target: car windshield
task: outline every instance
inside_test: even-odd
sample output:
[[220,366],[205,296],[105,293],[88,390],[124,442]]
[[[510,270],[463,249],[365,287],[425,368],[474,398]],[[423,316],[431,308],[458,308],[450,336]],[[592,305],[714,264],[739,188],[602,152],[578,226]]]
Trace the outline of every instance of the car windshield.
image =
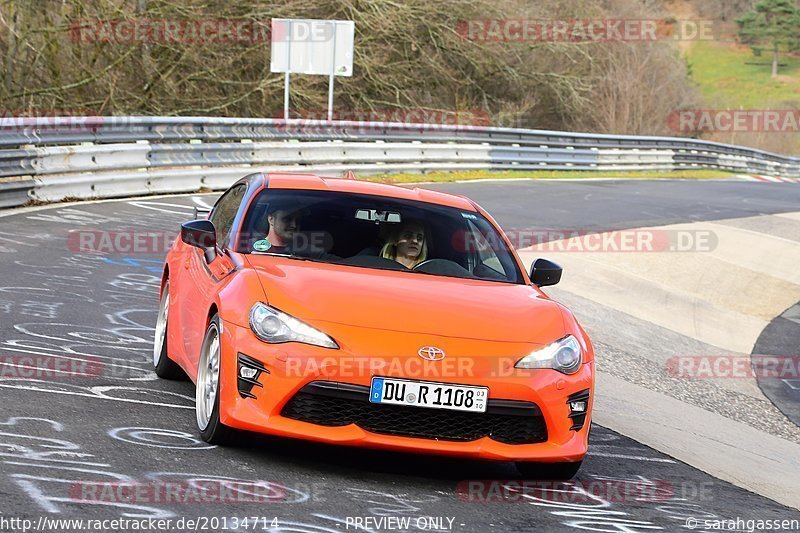
[[236,250],[242,253],[274,255],[360,267],[512,283],[523,283],[523,278],[512,253],[493,225],[478,212],[422,202],[378,196],[339,192],[284,189],[265,189],[253,200],[245,217],[236,244]]

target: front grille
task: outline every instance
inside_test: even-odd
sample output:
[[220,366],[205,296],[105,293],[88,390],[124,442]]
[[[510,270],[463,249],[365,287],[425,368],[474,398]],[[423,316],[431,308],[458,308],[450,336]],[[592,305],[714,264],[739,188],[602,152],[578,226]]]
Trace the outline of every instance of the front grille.
[[487,436],[499,442],[510,444],[529,444],[547,441],[546,423],[538,406],[531,402],[490,399],[485,413],[476,413],[395,405],[369,403],[369,387],[342,383],[317,381],[303,387],[282,409],[280,416],[324,426],[343,426],[354,424],[370,432],[389,435],[453,441],[471,441]]

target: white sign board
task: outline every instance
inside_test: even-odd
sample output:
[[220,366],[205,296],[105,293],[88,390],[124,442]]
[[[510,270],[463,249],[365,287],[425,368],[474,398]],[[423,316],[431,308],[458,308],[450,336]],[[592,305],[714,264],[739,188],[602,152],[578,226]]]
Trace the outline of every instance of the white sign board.
[[351,77],[353,70],[354,21],[298,19],[272,19],[271,62],[271,73],[281,73],[346,76]]

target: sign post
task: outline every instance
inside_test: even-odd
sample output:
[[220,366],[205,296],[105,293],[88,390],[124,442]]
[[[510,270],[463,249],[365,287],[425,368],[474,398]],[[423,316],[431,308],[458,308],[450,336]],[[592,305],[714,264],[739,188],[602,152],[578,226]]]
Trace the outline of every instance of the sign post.
[[327,117],[329,122],[333,120],[334,81],[336,76],[353,76],[354,21],[299,19],[272,19],[271,72],[285,73],[284,94],[284,119],[289,121],[290,76],[293,74],[329,75],[328,112]]
[[[289,121],[289,104],[290,92],[291,56],[291,39],[287,41],[286,48],[286,61],[287,69],[285,74],[284,93],[284,120]],[[288,31],[288,35],[291,35],[291,20],[287,20]],[[274,21],[273,24],[273,30],[272,35],[274,40],[275,33],[274,28]],[[273,50],[274,48],[274,42],[273,44]]]

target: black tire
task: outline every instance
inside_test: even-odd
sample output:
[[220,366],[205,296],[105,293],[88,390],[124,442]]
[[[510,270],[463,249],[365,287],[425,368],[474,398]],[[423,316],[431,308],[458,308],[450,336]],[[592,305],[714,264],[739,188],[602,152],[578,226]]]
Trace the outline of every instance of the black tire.
[[549,480],[570,480],[576,475],[582,465],[582,461],[576,462],[561,462],[553,463],[531,462],[517,462],[516,466],[521,475],[526,479]]
[[165,283],[159,307],[159,311],[155,333],[153,353],[154,358],[153,361],[155,374],[161,378],[171,380],[185,380],[187,377],[181,367],[171,359],[168,354],[168,338],[167,331],[169,300],[169,283],[168,279]]
[[220,401],[221,365],[219,361],[219,352],[217,356],[217,383],[214,394],[213,407],[209,416],[207,424],[203,426],[205,415],[201,415],[201,378],[204,372],[208,371],[207,367],[210,348],[215,336],[220,343],[219,334],[220,328],[218,315],[215,314],[211,319],[202,343],[198,370],[196,396],[196,419],[199,433],[202,439],[210,444],[221,445],[230,443],[235,433],[234,429],[222,424],[219,417],[220,409],[219,405]]

